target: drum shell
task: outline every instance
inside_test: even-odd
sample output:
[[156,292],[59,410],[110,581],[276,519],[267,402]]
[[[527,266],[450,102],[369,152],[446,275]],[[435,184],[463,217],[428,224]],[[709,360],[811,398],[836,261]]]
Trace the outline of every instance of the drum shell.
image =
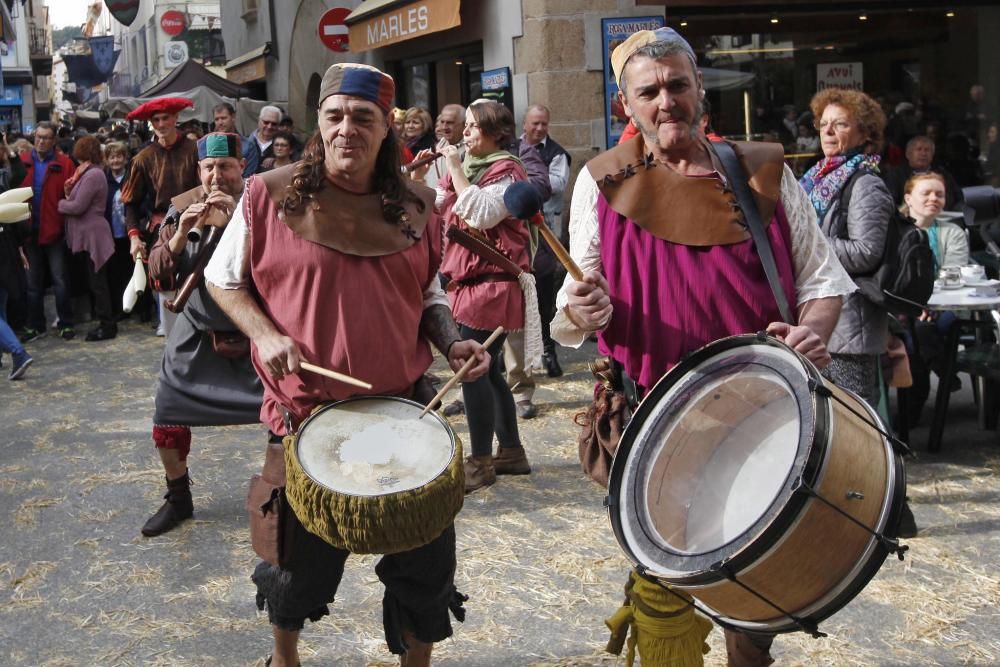
[[[286,494],[289,503],[304,528],[333,546],[355,553],[387,554],[408,551],[429,543],[453,523],[464,502],[464,471],[461,442],[444,420],[432,413],[427,418],[440,419],[454,440],[454,451],[446,470],[440,475],[421,487],[382,495],[362,496],[337,492],[312,479],[304,470],[298,458],[296,437],[285,438]],[[334,403],[324,407],[332,407],[354,400],[395,400],[420,405],[412,401],[390,397],[373,396]]]
[[[826,444],[826,454],[813,486],[816,493],[863,525],[859,526],[815,496],[807,500],[785,534],[750,565],[735,573],[738,582],[728,579],[720,572],[717,584],[689,585],[659,576],[662,581],[687,592],[737,626],[774,632],[793,631],[801,628],[747,588],[775,603],[788,612],[816,623],[832,615],[857,594],[878,570],[887,554],[871,532],[885,532],[902,501],[902,462],[875,429],[836,400],[828,400],[831,413],[831,442]],[[827,385],[833,394],[862,414],[868,409],[859,398],[833,385]]]

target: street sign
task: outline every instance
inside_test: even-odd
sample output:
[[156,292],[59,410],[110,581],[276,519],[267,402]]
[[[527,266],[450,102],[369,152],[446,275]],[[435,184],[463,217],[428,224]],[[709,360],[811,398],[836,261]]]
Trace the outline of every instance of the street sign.
[[318,34],[321,42],[329,49],[339,53],[349,51],[348,36],[349,29],[344,21],[350,13],[351,9],[337,7],[326,11],[320,19],[318,25]]
[[181,34],[186,29],[186,17],[182,12],[174,10],[168,10],[161,16],[160,25],[163,31],[171,37],[175,37]]

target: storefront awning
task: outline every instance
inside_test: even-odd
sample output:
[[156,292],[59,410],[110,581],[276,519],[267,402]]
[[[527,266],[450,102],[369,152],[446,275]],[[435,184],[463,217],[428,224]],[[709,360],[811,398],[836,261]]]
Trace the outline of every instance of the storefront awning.
[[349,27],[349,42],[351,52],[363,52],[461,25],[460,10],[460,0],[366,0],[346,17],[345,22]]
[[227,80],[241,85],[253,81],[263,80],[266,76],[266,67],[265,56],[271,52],[271,43],[269,42],[229,61],[225,67]]

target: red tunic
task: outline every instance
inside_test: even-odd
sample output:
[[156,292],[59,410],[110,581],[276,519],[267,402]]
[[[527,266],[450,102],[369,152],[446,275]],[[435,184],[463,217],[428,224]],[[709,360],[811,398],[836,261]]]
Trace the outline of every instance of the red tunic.
[[[261,418],[275,434],[285,432],[279,405],[287,408],[299,422],[318,404],[364,394],[398,395],[406,393],[432,363],[431,347],[419,330],[425,290],[436,280],[442,252],[442,222],[432,211],[422,237],[407,249],[384,256],[365,257],[346,254],[299,237],[278,219],[276,207],[261,179],[253,176],[247,183],[243,210],[250,234],[250,267],[252,282],[262,308],[281,333],[290,337],[300,346],[304,360],[373,384],[370,392],[305,371],[276,380],[263,368],[255,345],[252,349],[253,362],[265,386]],[[371,224],[388,224],[380,220],[371,220]]]
[[[492,330],[501,324],[507,331],[524,329],[524,296],[515,277],[508,281],[476,282],[484,276],[503,273],[502,269],[473,253],[457,243],[449,243],[440,269],[452,281],[449,285],[449,295],[455,320],[460,323],[479,330]],[[530,271],[529,246],[529,233],[526,223],[513,217],[508,217],[497,225],[483,232],[493,246],[525,271]],[[476,184],[482,188],[509,175],[516,181],[527,179],[526,173],[519,163],[505,159],[492,164]],[[464,230],[471,228],[452,211],[457,197],[452,187],[450,174],[446,174],[439,184],[448,193],[441,208],[447,225],[455,225]]]

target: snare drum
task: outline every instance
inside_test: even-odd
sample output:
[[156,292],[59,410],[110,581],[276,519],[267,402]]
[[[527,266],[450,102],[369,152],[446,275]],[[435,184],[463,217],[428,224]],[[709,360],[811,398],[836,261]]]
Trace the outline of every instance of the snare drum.
[[618,542],[641,573],[691,594],[700,608],[721,623],[756,632],[816,631],[816,625],[849,602],[877,572],[889,552],[900,548],[893,538],[906,491],[901,456],[895,452],[876,413],[855,395],[825,381],[809,361],[775,339],[741,335],[719,340],[692,354],[663,377],[643,400],[624,432],[610,471],[608,503],[610,518]]
[[464,474],[460,441],[446,421],[433,412],[418,420],[423,405],[407,399],[377,396],[352,398],[321,407],[302,423],[296,435],[286,439],[285,450],[286,476],[286,497],[304,528],[332,545],[356,553],[393,553],[411,550],[435,540],[453,522],[464,501]]

